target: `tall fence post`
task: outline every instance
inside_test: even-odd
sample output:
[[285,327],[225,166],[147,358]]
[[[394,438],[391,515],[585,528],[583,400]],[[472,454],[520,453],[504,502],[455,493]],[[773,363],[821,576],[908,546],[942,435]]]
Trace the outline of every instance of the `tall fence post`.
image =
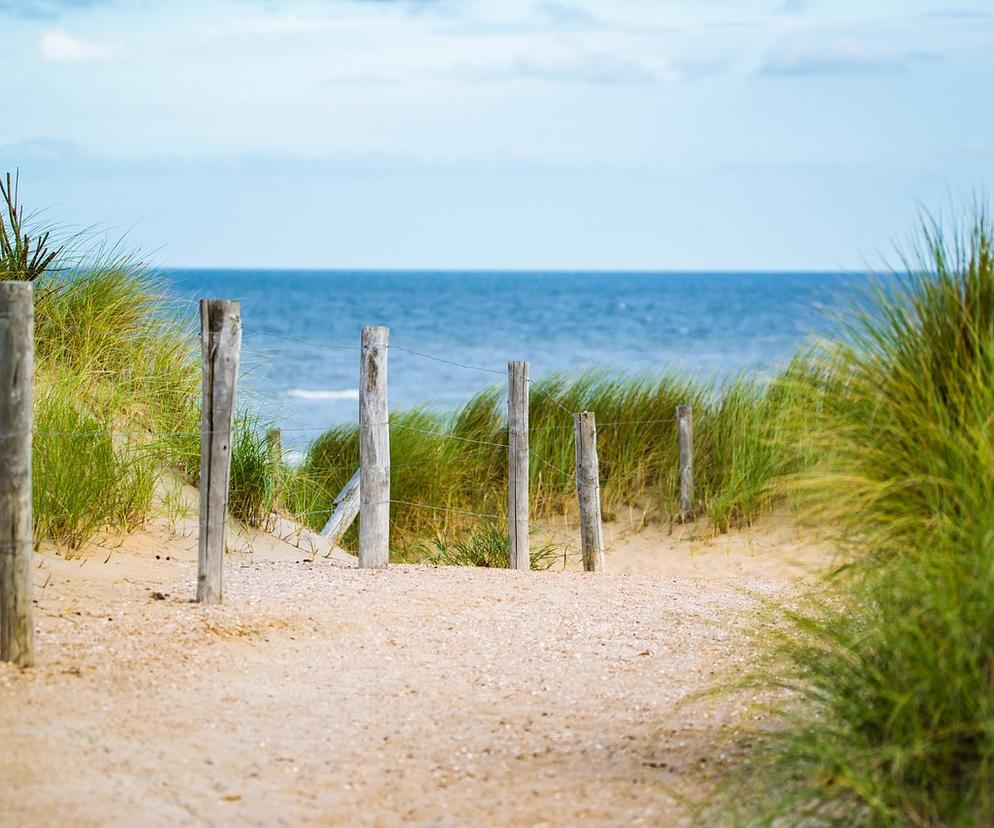
[[369,326],[362,329],[360,376],[360,513],[358,564],[360,568],[386,568],[389,562],[390,464],[387,381],[389,328],[377,326]]
[[680,514],[679,519],[682,523],[691,521],[695,518],[693,499],[694,492],[693,469],[693,424],[692,407],[688,405],[679,405],[676,410],[678,423],[679,449]]
[[197,602],[215,604],[221,602],[225,533],[229,489],[233,422],[242,333],[239,302],[232,300],[200,300],[202,357],[203,362],[200,487]]
[[508,414],[509,490],[508,523],[510,559],[509,564],[511,569],[530,570],[529,528],[529,363],[525,361],[511,361],[508,365]]
[[603,541],[595,416],[593,412],[582,412],[574,415],[577,495],[579,508],[582,554],[584,570],[588,572],[598,572],[604,570]]
[[15,281],[0,282],[0,659],[26,668],[34,663],[34,643],[32,593],[32,513],[31,509],[33,358],[33,292],[30,283]]

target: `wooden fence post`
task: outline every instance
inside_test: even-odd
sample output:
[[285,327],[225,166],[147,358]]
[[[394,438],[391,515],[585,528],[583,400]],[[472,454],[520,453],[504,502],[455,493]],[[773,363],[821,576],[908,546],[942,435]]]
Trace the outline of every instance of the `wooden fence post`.
[[588,572],[598,572],[604,570],[603,541],[595,416],[593,412],[582,412],[574,415],[577,495],[579,508],[582,554],[584,570]]
[[361,469],[358,469],[339,493],[335,500],[335,509],[319,534],[327,537],[332,546],[337,546],[359,513],[360,507],[360,485]]
[[360,568],[385,568],[389,565],[390,465],[387,382],[389,328],[370,325],[362,329],[360,376],[360,513],[358,564]]
[[529,363],[525,361],[511,361],[508,365],[508,422],[509,490],[508,523],[510,559],[509,564],[510,569],[530,570],[529,529]]
[[33,355],[33,291],[30,283],[17,281],[0,281],[0,659],[26,668],[34,663],[34,641],[32,595],[32,439]]
[[281,438],[281,430],[278,428],[269,428],[266,434],[266,443],[267,451],[270,461],[274,464],[282,464],[283,456]]
[[682,522],[689,522],[695,518],[693,498],[694,489],[693,472],[693,426],[692,407],[688,405],[681,405],[676,408],[678,422],[679,448],[680,515],[678,519]]
[[231,439],[242,334],[239,302],[232,300],[200,300],[202,356],[203,360],[199,536],[197,602],[214,604],[222,601],[222,580],[232,443]]

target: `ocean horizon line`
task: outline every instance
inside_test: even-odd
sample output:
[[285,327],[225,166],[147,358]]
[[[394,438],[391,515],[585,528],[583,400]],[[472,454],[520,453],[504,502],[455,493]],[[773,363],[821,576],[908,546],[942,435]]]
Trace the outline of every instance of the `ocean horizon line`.
[[576,268],[426,268],[290,267],[185,266],[172,265],[153,267],[156,271],[178,273],[248,273],[269,274],[292,273],[313,274],[462,275],[598,275],[606,276],[625,275],[693,276],[697,275],[712,276],[840,276],[865,276],[873,274],[891,275],[900,272],[892,270],[846,269],[630,269]]

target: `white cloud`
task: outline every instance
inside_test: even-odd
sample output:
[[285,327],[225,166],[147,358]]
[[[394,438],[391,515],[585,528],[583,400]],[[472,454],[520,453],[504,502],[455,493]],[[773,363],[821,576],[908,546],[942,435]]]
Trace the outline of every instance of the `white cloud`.
[[810,0],[784,0],[779,7],[777,11],[783,14],[792,15],[801,14],[810,9],[813,4]]
[[506,66],[489,75],[494,78],[501,79],[511,77],[555,81],[567,81],[597,84],[609,84],[656,81],[658,77],[653,70],[639,61],[605,52],[593,51],[581,46],[566,42],[554,42],[525,50],[516,55]]
[[106,50],[100,46],[74,37],[61,30],[54,30],[42,34],[39,45],[40,53],[43,59],[54,62],[74,63],[98,59],[106,55]]
[[563,3],[558,0],[541,0],[534,6],[537,13],[554,24],[570,26],[589,26],[597,23],[597,18],[587,9],[579,5]]
[[763,74],[778,76],[797,76],[820,75],[896,70],[904,67],[904,59],[891,55],[872,52],[859,42],[850,38],[839,38],[834,40],[819,42],[785,42],[768,54],[760,69]]

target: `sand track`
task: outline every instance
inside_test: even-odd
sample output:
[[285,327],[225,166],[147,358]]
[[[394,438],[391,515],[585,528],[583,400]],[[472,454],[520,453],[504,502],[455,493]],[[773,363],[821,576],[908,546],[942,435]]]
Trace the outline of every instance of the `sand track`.
[[109,564],[66,562],[47,553],[39,561],[39,667],[24,672],[0,665],[0,822],[4,825],[198,825],[393,824],[468,825],[680,824],[687,816],[677,797],[698,794],[731,757],[720,754],[723,725],[752,721],[749,702],[676,704],[714,681],[716,671],[748,664],[751,655],[744,631],[757,613],[757,596],[787,596],[797,585],[789,578],[738,574],[732,579],[636,574],[529,573],[402,566],[383,572],[358,571],[323,561],[247,561],[228,565],[225,606],[205,609],[186,600],[193,592],[193,568],[117,555]]

